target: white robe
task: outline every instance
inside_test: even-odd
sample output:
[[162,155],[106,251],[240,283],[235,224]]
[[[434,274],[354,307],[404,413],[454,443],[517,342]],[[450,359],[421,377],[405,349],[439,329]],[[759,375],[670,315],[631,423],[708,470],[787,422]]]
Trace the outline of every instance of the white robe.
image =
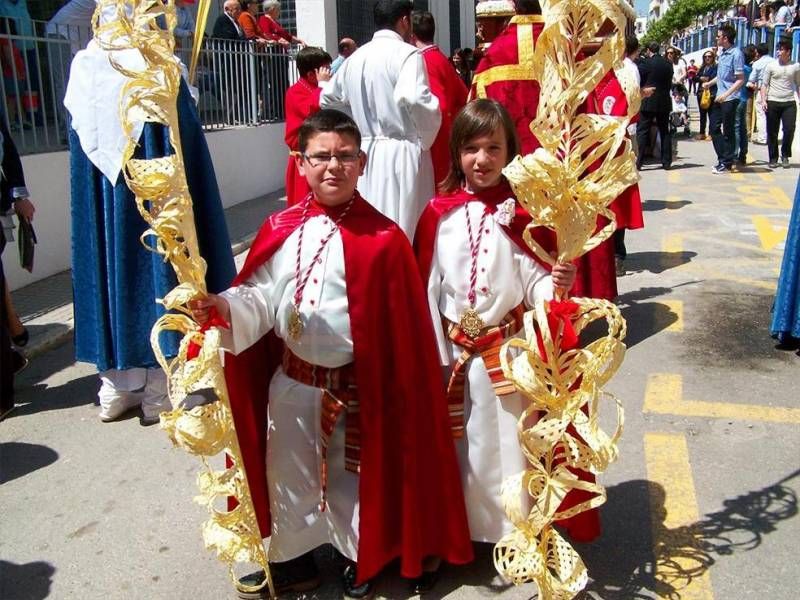
[[[517,392],[501,397],[496,396],[482,358],[478,354],[466,366],[465,438],[456,442],[471,536],[476,541],[495,543],[514,528],[506,516],[500,499],[501,486],[504,479],[523,470],[527,465],[518,442],[516,423],[525,406],[525,399]],[[490,214],[486,219],[477,261],[476,310],[487,326],[496,325],[523,300],[529,307],[539,300],[552,298],[552,280],[547,271],[527,255],[506,234]],[[469,210],[473,233],[476,237],[484,206],[481,202],[473,201],[446,214],[439,223],[428,285],[428,296],[442,363],[449,374],[462,349],[449,341],[445,335],[441,320],[442,315],[457,323],[464,309],[470,305],[468,301],[471,255],[465,210]]]
[[321,107],[345,110],[351,114],[362,134],[362,149],[367,155],[366,169],[357,186],[363,197],[385,215],[395,221],[409,238],[413,238],[418,219],[427,203],[434,196],[434,174],[429,149],[436,137],[441,121],[438,100],[431,92],[423,59],[418,50],[405,42],[395,31],[381,30],[374,34],[372,41],[361,47],[343,63],[331,80],[323,85],[320,101]]
[[[267,476],[272,522],[269,559],[275,562],[287,561],[328,542],[353,561],[357,559],[359,513],[358,476],[344,469],[344,417],[340,418],[330,441],[327,457],[328,467],[327,510],[320,511],[321,434],[320,430],[321,390],[292,380],[279,368],[271,381],[269,390]],[[288,337],[287,330],[295,287],[295,270],[299,228],[289,236],[280,249],[243,284],[223,292],[230,305],[231,329],[223,331],[223,347],[237,355],[273,329],[293,353],[307,362],[331,368],[343,366],[354,359],[348,307],[342,239],[338,232],[332,237],[312,271],[305,288],[300,308],[304,329],[298,341]],[[310,217],[305,227],[301,263],[304,272],[333,223],[326,215]]]

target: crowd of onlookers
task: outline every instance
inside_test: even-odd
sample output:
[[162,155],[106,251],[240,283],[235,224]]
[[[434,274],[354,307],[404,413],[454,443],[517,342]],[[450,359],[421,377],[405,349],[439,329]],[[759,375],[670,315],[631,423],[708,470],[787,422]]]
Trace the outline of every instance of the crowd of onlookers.
[[676,33],[675,39],[682,38],[697,32],[704,26],[733,18],[746,19],[748,25],[755,28],[762,28],[773,29],[779,25],[787,26],[787,31],[800,27],[800,4],[795,0],[770,0],[758,2],[754,1],[725,10],[714,11],[704,19],[700,19],[694,24]]
[[[736,29],[728,23],[718,28],[716,46],[706,49],[699,64],[695,59],[686,60],[679,49],[671,46],[666,51],[662,62],[672,67],[670,90],[672,101],[669,115],[662,118],[668,123],[659,128],[659,135],[666,131],[671,152],[665,157],[661,151],[661,165],[668,168],[677,152],[677,133],[681,128],[688,138],[690,134],[689,105],[693,97],[699,117],[699,130],[694,140],[712,140],[717,159],[713,172],[718,174],[745,167],[748,163],[749,144],[766,144],[768,168],[790,167],[798,103],[800,99],[800,65],[792,61],[792,39],[787,35],[779,39],[773,56],[767,43],[749,44],[741,48],[736,43]],[[772,15],[781,25],[793,22],[785,15],[796,14],[786,1],[774,2],[776,10]],[[657,63],[658,48],[656,44],[642,62]],[[643,82],[641,87],[646,88],[649,83]],[[648,132],[641,140],[647,140]]]

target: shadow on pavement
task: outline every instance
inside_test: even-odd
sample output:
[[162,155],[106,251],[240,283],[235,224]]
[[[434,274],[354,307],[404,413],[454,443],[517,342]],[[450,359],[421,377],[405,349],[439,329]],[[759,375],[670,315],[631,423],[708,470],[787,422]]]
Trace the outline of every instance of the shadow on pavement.
[[[510,583],[507,583],[498,576],[493,563],[493,544],[485,543],[474,543],[475,558],[473,562],[468,565],[461,566],[443,565],[441,578],[432,591],[424,595],[425,600],[440,600],[448,595],[453,594],[462,587],[480,588],[480,595],[488,597],[494,596],[514,586]],[[533,593],[536,588],[530,589]]]
[[671,201],[649,199],[642,202],[642,210],[651,212],[663,210],[677,210],[693,203],[687,200]]
[[[695,168],[708,166],[710,170],[712,165],[708,165],[697,163],[673,162],[669,170],[670,171],[674,171]],[[676,160],[680,161],[682,160],[680,157]]]
[[651,251],[647,252],[638,252],[628,254],[625,260],[625,268],[630,273],[636,273],[647,271],[656,274],[660,274],[667,270],[681,266],[690,262],[693,258],[697,256],[696,252],[690,251],[660,252]]
[[33,562],[20,565],[6,561],[0,559],[0,596],[5,600],[40,600],[49,597],[52,577],[56,570],[51,564],[41,561]]
[[798,512],[797,494],[784,484],[800,475],[800,469],[773,485],[726,500],[721,511],[710,513],[696,523],[671,529],[665,526],[665,489],[658,484],[643,480],[630,481],[608,488],[608,500],[602,509],[603,537],[596,543],[577,546],[593,579],[585,591],[593,597],[608,600],[625,600],[651,598],[655,592],[658,597],[679,600],[685,588],[695,579],[705,574],[719,558],[759,547],[765,535],[775,531],[780,522],[796,516]]
[[0,443],[0,458],[2,462],[2,469],[0,469],[0,485],[8,482],[54,463],[59,457],[58,453],[48,447],[36,444],[31,444],[19,442]]
[[56,410],[96,403],[99,380],[96,374],[77,377],[60,385],[44,383],[52,376],[76,364],[72,344],[65,344],[32,360],[29,366],[15,380],[15,393],[16,409],[8,416],[12,418],[52,410]]
[[66,409],[95,403],[99,386],[99,380],[97,375],[89,375],[66,382],[59,386],[48,386],[44,384],[39,384],[23,388],[18,387],[15,394],[16,408],[8,417],[15,418],[46,411]]
[[656,302],[645,302],[652,299],[670,294],[675,290],[670,287],[648,287],[626,293],[617,297],[616,302],[628,324],[627,333],[625,344],[629,348],[662,331],[677,321],[678,317],[667,304]]

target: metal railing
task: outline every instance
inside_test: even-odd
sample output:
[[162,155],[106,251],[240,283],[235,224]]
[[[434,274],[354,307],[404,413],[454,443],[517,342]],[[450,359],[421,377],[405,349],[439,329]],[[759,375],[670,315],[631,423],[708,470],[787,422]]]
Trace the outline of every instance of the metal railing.
[[[20,153],[27,154],[58,151],[66,148],[68,114],[62,103],[74,53],[87,45],[92,33],[88,28],[71,27],[47,30],[45,22],[35,22],[34,35],[18,35],[0,27],[0,54],[2,58],[3,77],[0,81],[0,109]],[[281,121],[285,118],[284,97],[286,89],[298,79],[294,50],[287,51],[275,46],[260,47],[251,42],[221,40],[210,38],[205,40],[201,48],[195,85],[199,91],[198,109],[204,130],[217,130],[234,127],[252,126]],[[190,46],[175,51],[187,66],[190,61]]]
[[800,28],[787,33],[785,25],[776,25],[772,27],[756,27],[750,24],[747,18],[741,17],[735,18],[727,18],[715,23],[690,32],[674,40],[674,45],[686,53],[696,52],[716,45],[716,33],[720,26],[726,23],[735,27],[737,34],[736,44],[741,48],[749,44],[756,44],[765,43],[774,57],[778,43],[783,38],[789,37],[792,42],[792,60],[797,62],[800,58]]

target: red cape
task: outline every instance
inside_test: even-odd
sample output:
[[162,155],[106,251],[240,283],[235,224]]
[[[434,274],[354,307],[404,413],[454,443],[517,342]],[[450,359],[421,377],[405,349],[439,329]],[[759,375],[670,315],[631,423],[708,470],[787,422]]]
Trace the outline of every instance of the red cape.
[[[504,179],[502,183],[476,196],[460,190],[450,195],[436,197],[428,205],[422,215],[415,234],[414,246],[422,278],[426,285],[430,275],[430,270],[439,222],[444,215],[472,200],[479,199],[494,213],[498,204],[514,196],[509,184]],[[600,525],[599,512],[595,508],[565,520],[558,521],[559,525],[568,531],[573,540],[584,542],[593,540],[600,535]],[[531,219],[527,212],[517,203],[515,216],[510,226],[502,226],[507,235],[524,251],[535,260],[539,261],[523,240],[522,233]],[[564,499],[559,510],[563,511],[591,498],[593,494],[580,490],[572,490]],[[542,227],[534,231],[534,236],[540,244],[550,243],[554,247],[555,238],[547,239],[551,232]],[[571,469],[581,480],[595,482],[595,477],[590,473]],[[550,327],[558,326],[554,320]]]
[[[399,557],[403,577],[419,577],[423,558],[434,554],[453,564],[469,563],[473,557],[455,448],[450,432],[446,400],[430,314],[411,248],[401,230],[359,196],[340,226],[343,245],[361,427],[360,512],[358,562],[358,581],[374,578],[387,563]],[[238,356],[227,355],[225,370],[233,416],[262,536],[271,534],[266,468],[266,416],[269,381],[282,356],[282,342],[272,333]],[[245,281],[277,251],[302,221],[302,208],[298,204],[270,217],[261,229],[234,286]],[[320,214],[323,210],[315,204],[311,214]]]
[[[313,86],[301,78],[293,85],[287,89],[285,96],[285,141],[290,151],[299,151],[298,136],[300,127],[305,119],[320,110],[319,100],[321,93],[321,88]],[[298,203],[304,199],[310,191],[306,178],[300,174],[294,157],[290,154],[288,158],[285,179],[287,206],[291,206]]]
[[450,168],[450,160],[449,143],[453,120],[457,114],[466,103],[468,90],[451,63],[435,44],[424,48],[421,52],[429,77],[429,82],[432,93],[439,100],[440,110],[442,117],[441,125],[431,149],[431,154],[436,185],[440,184],[447,176]]

